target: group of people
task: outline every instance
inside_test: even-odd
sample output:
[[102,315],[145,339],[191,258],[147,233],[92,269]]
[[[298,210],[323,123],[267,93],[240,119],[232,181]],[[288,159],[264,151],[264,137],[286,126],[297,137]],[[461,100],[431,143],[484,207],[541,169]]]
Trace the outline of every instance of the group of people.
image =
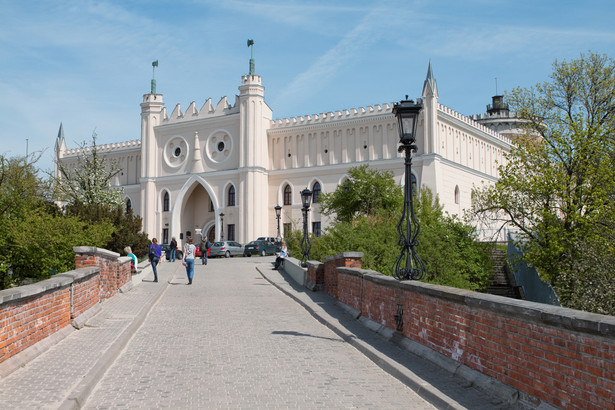
[[[196,254],[196,246],[194,245],[192,237],[188,237],[183,249],[182,264],[186,267],[186,271],[188,280],[188,285],[192,284],[194,273],[194,266]],[[152,243],[149,248],[149,257],[154,275],[154,282],[158,282],[157,266],[161,259],[162,253],[162,247],[158,245],[157,238],[153,238]],[[200,245],[202,264],[207,265],[208,254],[211,244],[206,236],[204,236]],[[277,256],[273,269],[278,269],[288,253],[286,242],[282,240],[280,251]],[[170,262],[175,262],[177,250],[177,241],[173,236],[170,246],[170,251],[169,258]],[[133,271],[137,271],[138,261],[136,257],[132,252],[131,247],[125,247],[125,251],[129,257],[133,258],[132,267]]]
[[[194,273],[194,265],[196,254],[196,247],[193,243],[192,237],[187,237],[183,250],[182,263],[186,268],[188,281],[188,285],[192,284]],[[154,275],[154,282],[158,282],[157,266],[161,259],[162,253],[162,247],[158,245],[157,238],[153,238],[149,250],[149,257]],[[208,250],[210,249],[211,244],[205,235],[200,245],[202,264],[206,265],[207,263]],[[177,251],[177,242],[174,236],[169,246],[170,250],[169,259],[170,262],[175,262]],[[128,256],[132,255],[136,267],[136,256],[133,255],[129,247],[124,250],[128,252]]]

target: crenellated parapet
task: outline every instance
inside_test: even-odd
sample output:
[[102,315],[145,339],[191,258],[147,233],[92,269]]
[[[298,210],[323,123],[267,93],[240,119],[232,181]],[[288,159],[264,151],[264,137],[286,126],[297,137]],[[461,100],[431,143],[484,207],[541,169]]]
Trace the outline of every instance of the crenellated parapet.
[[[141,145],[141,140],[134,140],[130,141],[100,145],[96,146],[98,153],[111,153],[133,149],[140,149]],[[64,153],[65,156],[75,156],[85,152],[90,152],[92,149],[92,147],[81,148],[67,149]]]
[[340,111],[331,112],[301,116],[272,120],[271,123],[271,130],[299,126],[320,125],[331,122],[345,120],[350,120],[367,118],[385,114],[391,114],[393,103],[386,103],[384,104],[357,108],[347,109]]
[[480,131],[508,144],[511,142],[509,138],[481,124],[476,121],[471,117],[466,116],[447,107],[439,103],[438,104],[438,110],[443,113],[474,128],[478,129]]
[[181,108],[180,104],[177,104],[170,115],[167,114],[166,106],[162,110],[162,119],[161,124],[165,124],[176,123],[184,121],[190,121],[198,119],[217,117],[238,113],[239,111],[238,96],[235,97],[235,104],[231,105],[226,96],[223,96],[214,108],[211,98],[207,99],[207,100],[200,109],[197,109],[196,102],[192,101],[184,113]]

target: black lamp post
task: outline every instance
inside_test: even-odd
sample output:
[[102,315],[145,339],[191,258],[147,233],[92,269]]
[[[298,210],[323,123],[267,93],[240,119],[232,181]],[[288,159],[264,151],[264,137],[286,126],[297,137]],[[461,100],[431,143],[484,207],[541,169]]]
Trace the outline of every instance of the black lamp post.
[[223,241],[224,241],[224,213],[221,212],[219,215],[221,220],[221,231],[220,240]]
[[398,245],[402,247],[400,255],[396,260],[392,268],[392,274],[399,280],[421,280],[425,275],[425,265],[418,255],[416,248],[419,244],[417,237],[420,231],[420,226],[415,215],[413,205],[413,190],[411,174],[412,158],[412,152],[416,152],[416,133],[419,114],[422,109],[422,103],[416,103],[407,99],[395,104],[392,111],[397,118],[400,137],[398,152],[405,151],[405,171],[404,204],[402,216],[397,225],[397,229],[399,236]]
[[306,268],[309,255],[311,245],[309,241],[308,230],[308,212],[310,208],[310,204],[312,196],[312,192],[307,188],[301,191],[303,218],[303,229],[302,252],[302,256],[301,265]]
[[281,240],[280,229],[280,223],[281,211],[282,207],[280,205],[276,205],[274,208],[275,210],[277,222],[277,235],[276,240],[279,242]]

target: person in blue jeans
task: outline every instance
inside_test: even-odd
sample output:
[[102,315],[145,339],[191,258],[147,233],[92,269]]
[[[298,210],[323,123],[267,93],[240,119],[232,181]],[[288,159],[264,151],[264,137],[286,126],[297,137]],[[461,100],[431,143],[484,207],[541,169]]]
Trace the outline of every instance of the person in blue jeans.
[[158,245],[156,238],[153,238],[149,250],[150,261],[151,263],[154,275],[154,282],[158,282],[157,271],[157,266],[160,260],[162,252],[162,249],[160,245]]
[[188,279],[188,285],[192,284],[194,272],[194,267],[196,248],[191,237],[186,238],[187,243],[184,245],[183,260],[183,264],[185,265]]
[[202,254],[201,258],[202,260],[202,264],[207,265],[208,257],[208,251],[211,246],[211,244],[209,241],[207,236],[204,236],[202,240],[200,245],[200,249]]
[[176,258],[177,242],[175,238],[176,237],[172,237],[172,241],[170,243],[170,254],[169,258],[170,262],[175,262]]

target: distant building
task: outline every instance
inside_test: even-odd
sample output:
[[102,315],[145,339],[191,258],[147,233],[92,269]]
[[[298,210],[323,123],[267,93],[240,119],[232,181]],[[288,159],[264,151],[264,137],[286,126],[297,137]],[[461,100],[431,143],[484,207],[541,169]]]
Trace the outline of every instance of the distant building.
[[[321,213],[317,198],[320,193],[332,191],[346,179],[349,168],[365,164],[383,170],[390,170],[401,185],[404,179],[404,161],[397,149],[399,137],[391,103],[362,108],[273,120],[273,111],[265,102],[265,88],[259,75],[242,75],[239,93],[232,104],[224,97],[214,106],[209,98],[199,109],[193,101],[184,112],[178,104],[169,115],[163,101],[163,95],[152,92],[144,95],[141,105],[141,137],[137,140],[99,146],[99,153],[118,161],[123,170],[112,183],[124,187],[126,204],[143,218],[145,232],[167,244],[172,236],[182,239],[199,232],[220,240],[223,214],[223,238],[245,243],[261,236],[277,236],[277,223],[274,206],[282,205],[281,232],[301,227],[302,220],[300,191],[307,187],[313,191],[314,203],[309,214],[309,231],[317,234],[330,223]],[[504,126],[509,113],[501,107],[483,117],[470,118],[438,103],[438,89],[430,63],[422,92],[423,110],[419,119],[418,150],[413,159],[413,177],[419,187],[426,186],[438,195],[445,211],[457,215],[470,207],[472,187],[497,181],[497,168],[510,148],[509,129]],[[67,149],[62,131],[56,141],[56,160],[70,166],[75,164],[81,149]]]

